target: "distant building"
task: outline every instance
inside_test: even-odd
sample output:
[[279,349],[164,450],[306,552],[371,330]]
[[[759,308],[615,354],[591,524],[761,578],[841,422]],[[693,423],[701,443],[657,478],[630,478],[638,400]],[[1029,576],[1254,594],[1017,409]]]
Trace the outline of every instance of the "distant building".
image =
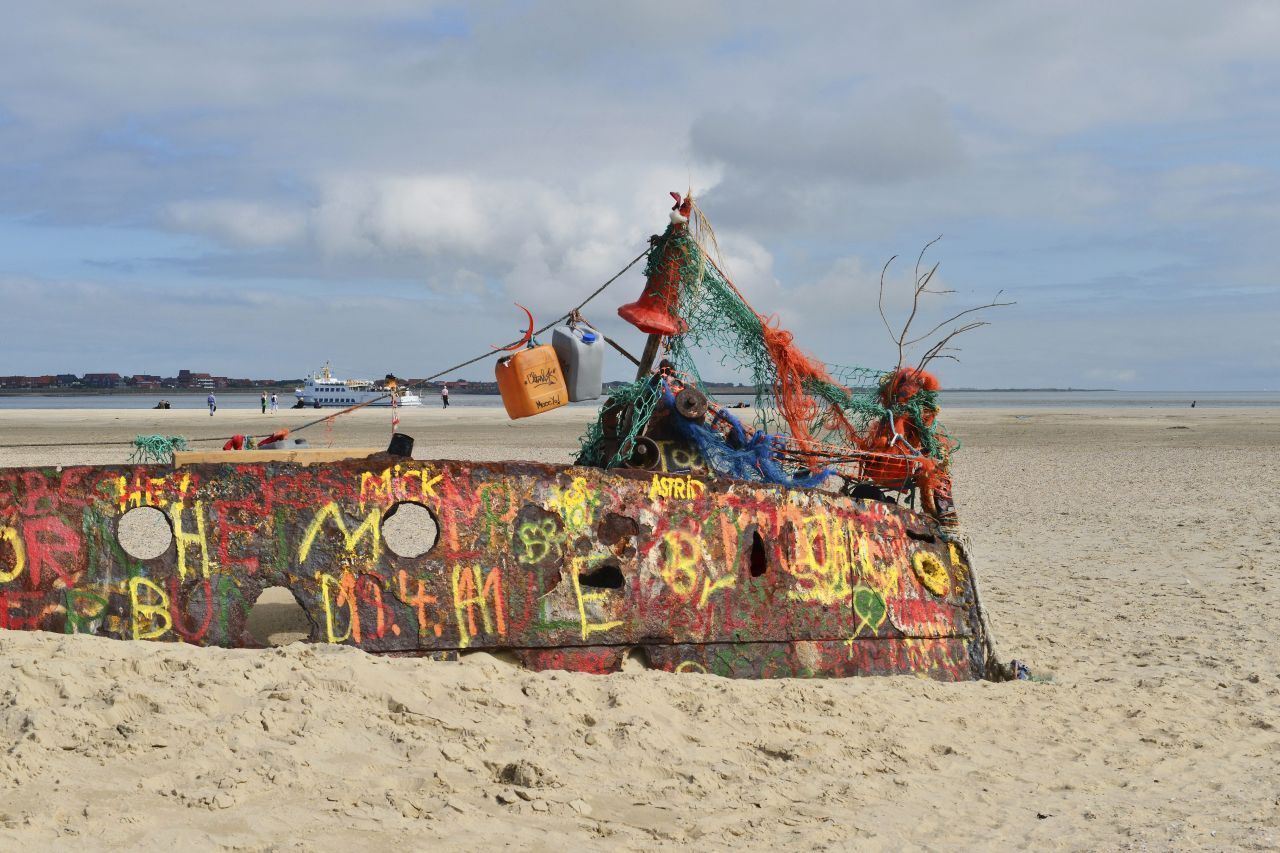
[[29,376],[18,375],[0,376],[0,389],[15,389],[77,388],[152,390],[163,388],[197,390],[202,391],[233,388],[268,388],[300,383],[302,380],[231,378],[183,369],[174,377],[163,377],[157,374],[136,374],[126,377],[114,372],[99,372],[87,373],[82,377],[72,374]]
[[161,387],[161,377],[157,375],[141,374],[136,374],[125,379],[126,385],[138,389],[156,389]]
[[179,387],[210,388],[218,387],[213,377],[208,372],[195,372],[184,369],[179,371],[177,379]]
[[99,388],[114,388],[121,387],[124,383],[123,378],[117,373],[85,373],[83,381],[84,385],[88,387]]
[[34,388],[48,388],[57,386],[57,379],[54,375],[32,376],[24,376],[15,375],[0,377],[0,387],[13,389]]

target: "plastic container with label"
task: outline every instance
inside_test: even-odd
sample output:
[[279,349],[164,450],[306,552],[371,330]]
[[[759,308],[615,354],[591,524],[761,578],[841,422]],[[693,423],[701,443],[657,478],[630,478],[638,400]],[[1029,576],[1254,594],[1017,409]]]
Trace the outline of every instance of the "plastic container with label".
[[552,345],[560,361],[570,402],[596,399],[601,395],[604,348],[603,338],[592,331],[565,326],[553,329]]
[[498,360],[495,371],[498,386],[506,411],[512,420],[542,413],[565,405],[569,400],[559,360],[553,347],[548,344],[519,351],[515,355]]

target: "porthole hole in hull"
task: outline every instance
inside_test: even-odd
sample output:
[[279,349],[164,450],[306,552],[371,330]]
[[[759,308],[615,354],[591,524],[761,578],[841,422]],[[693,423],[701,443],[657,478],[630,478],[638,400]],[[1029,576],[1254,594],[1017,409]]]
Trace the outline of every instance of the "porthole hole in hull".
[[749,568],[751,577],[761,577],[767,572],[768,564],[767,554],[764,542],[758,531],[752,533],[752,542],[750,552],[750,561]]
[[302,607],[288,588],[277,586],[263,589],[246,617],[246,627],[253,638],[264,645],[279,646],[307,639],[311,633],[311,625]]
[[579,583],[581,587],[586,587],[602,589],[622,589],[626,583],[620,567],[616,562],[609,561],[579,575]]
[[384,513],[381,524],[381,533],[383,541],[392,553],[402,558],[413,558],[425,555],[435,546],[439,537],[439,529],[435,517],[426,506],[416,502],[404,501],[395,503]]
[[140,560],[150,560],[161,556],[168,550],[173,540],[172,527],[168,518],[163,512],[153,507],[140,506],[129,509],[120,517],[117,527],[117,539],[121,547],[130,557]]

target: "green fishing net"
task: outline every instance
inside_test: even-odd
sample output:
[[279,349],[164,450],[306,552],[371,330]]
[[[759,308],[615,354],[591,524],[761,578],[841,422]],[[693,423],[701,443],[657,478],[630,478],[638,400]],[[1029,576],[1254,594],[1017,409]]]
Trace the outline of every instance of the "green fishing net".
[[606,468],[617,467],[624,464],[631,456],[636,442],[651,417],[660,397],[659,385],[646,377],[640,380],[613,390],[601,409],[599,417],[589,425],[587,432],[582,438],[578,464]]
[[146,436],[138,435],[133,441],[133,450],[129,458],[130,463],[167,463],[172,461],[174,451],[187,451],[187,444],[186,439],[180,436],[172,436],[154,435]]
[[[836,463],[846,454],[851,459],[861,453],[853,439],[867,434],[874,424],[906,414],[920,435],[920,452],[943,462],[958,446],[946,433],[941,423],[931,418],[938,408],[937,391],[921,390],[906,401],[888,407],[881,403],[881,386],[890,373],[858,367],[825,364],[827,379],[804,378],[799,389],[772,356],[767,342],[763,318],[747,304],[687,228],[669,227],[662,236],[654,238],[645,271],[646,279],[670,273],[672,263],[678,269],[678,297],[671,311],[687,326],[684,332],[666,339],[666,357],[683,377],[712,399],[693,352],[710,354],[720,368],[738,376],[750,376],[755,387],[754,428],[762,432],[792,434],[794,426],[786,420],[784,407],[795,420],[799,412],[813,448],[814,441]],[[655,384],[646,378],[616,391],[583,437],[580,463],[611,467],[625,463],[637,437],[643,432],[659,397]],[[617,411],[632,406],[616,445],[608,441],[606,425],[618,423]],[[792,405],[779,407],[778,396],[786,394]]]

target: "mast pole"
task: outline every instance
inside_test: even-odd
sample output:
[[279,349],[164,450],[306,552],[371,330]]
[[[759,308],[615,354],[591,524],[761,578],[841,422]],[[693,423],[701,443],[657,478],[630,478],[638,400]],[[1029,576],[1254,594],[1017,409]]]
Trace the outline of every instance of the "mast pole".
[[637,382],[652,373],[653,367],[656,360],[663,336],[656,334],[649,334],[643,353],[638,363]]

